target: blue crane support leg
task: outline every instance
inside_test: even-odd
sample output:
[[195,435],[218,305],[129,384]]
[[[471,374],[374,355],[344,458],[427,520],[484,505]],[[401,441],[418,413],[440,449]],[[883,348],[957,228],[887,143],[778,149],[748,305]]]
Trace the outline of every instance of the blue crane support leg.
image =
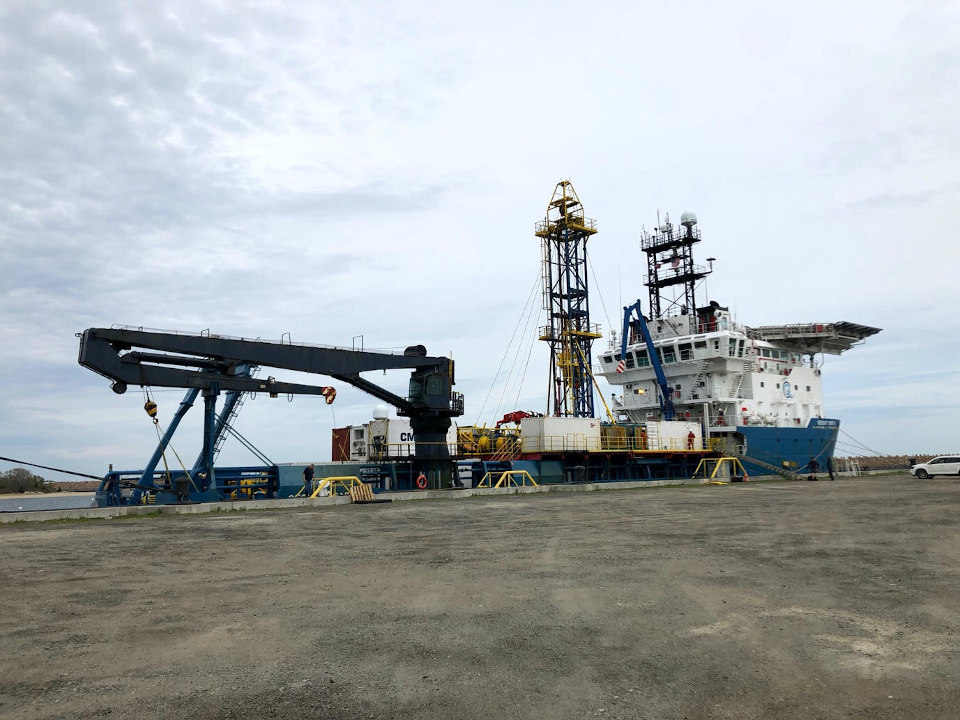
[[215,382],[203,390],[204,400],[204,427],[202,455],[202,466],[203,472],[200,476],[201,482],[198,487],[201,492],[206,492],[211,489],[216,489],[216,483],[213,453],[216,436],[216,423],[217,419],[216,408],[216,403],[219,392],[219,387]]
[[171,420],[154,453],[140,477],[139,483],[141,487],[134,490],[130,498],[130,504],[138,504],[143,493],[142,487],[155,487],[154,476],[155,471],[165,452],[173,435],[186,413],[193,405],[200,392],[199,388],[192,388],[187,390],[176,412]]

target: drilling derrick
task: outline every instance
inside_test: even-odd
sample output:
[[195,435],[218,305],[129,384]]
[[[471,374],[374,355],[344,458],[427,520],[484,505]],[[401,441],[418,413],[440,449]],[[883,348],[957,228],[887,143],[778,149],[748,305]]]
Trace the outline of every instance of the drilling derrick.
[[601,337],[598,325],[591,325],[589,315],[586,242],[596,231],[596,221],[584,217],[583,207],[570,181],[561,181],[556,187],[544,220],[536,225],[536,235],[541,238],[543,258],[543,306],[548,314],[548,325],[540,329],[540,340],[549,342],[551,355],[548,394],[548,412],[552,408],[552,415],[560,417],[594,417],[591,349],[593,340]]

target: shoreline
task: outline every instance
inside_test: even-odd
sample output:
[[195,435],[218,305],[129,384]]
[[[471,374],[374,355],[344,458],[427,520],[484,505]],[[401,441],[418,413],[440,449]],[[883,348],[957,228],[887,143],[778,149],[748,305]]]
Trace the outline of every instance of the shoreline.
[[41,492],[7,493],[0,493],[0,499],[21,498],[52,497],[92,496],[96,493],[91,489],[90,491],[56,491],[47,493]]

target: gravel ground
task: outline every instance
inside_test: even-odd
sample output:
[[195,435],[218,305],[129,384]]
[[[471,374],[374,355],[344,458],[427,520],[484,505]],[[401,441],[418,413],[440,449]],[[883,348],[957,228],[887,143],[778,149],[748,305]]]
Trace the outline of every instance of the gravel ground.
[[957,718],[960,706],[960,484],[957,479],[916,480],[904,475],[830,482],[786,482],[549,495],[0,526],[0,718],[480,718]]

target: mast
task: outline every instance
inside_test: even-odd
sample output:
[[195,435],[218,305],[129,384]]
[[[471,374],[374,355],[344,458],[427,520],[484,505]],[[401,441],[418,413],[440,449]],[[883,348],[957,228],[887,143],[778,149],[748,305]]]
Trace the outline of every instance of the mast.
[[648,273],[643,284],[648,287],[651,318],[679,315],[686,315],[691,319],[696,316],[695,286],[711,272],[702,266],[694,264],[692,248],[701,238],[695,213],[686,212],[681,215],[681,229],[676,230],[666,214],[665,221],[651,233],[643,230],[640,247],[647,256]]
[[571,183],[566,179],[557,184],[544,221],[537,223],[535,233],[541,240],[543,259],[543,308],[548,311],[548,326],[540,328],[540,339],[550,344],[550,380],[548,390],[548,411],[559,417],[594,417],[593,383],[591,377],[592,341],[602,336],[597,325],[591,325],[589,314],[586,241],[597,230],[595,221],[584,216],[583,208]]

